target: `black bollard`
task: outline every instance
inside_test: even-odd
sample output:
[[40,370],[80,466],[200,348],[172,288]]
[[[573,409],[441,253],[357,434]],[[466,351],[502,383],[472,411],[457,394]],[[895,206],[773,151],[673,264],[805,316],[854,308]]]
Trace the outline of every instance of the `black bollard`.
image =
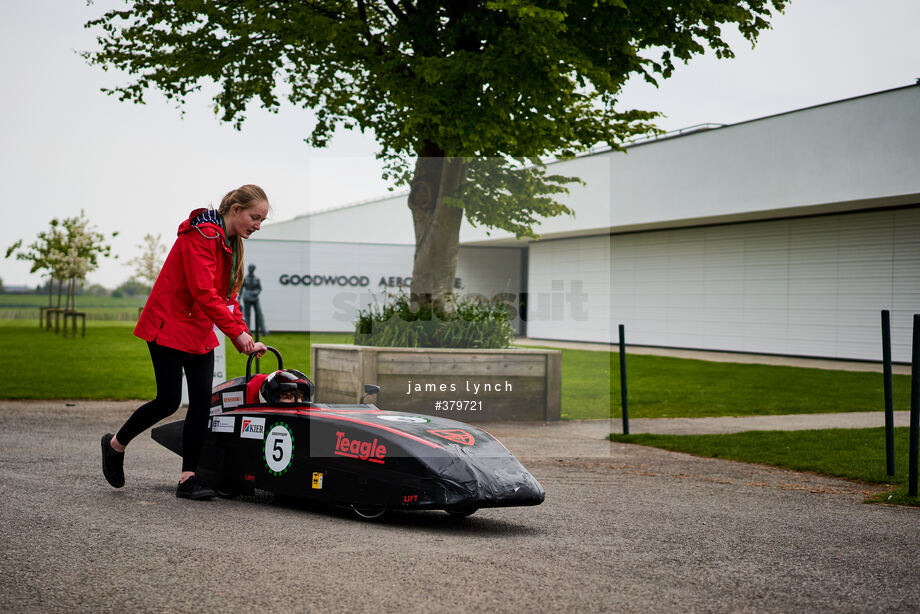
[[884,399],[885,405],[885,429],[887,475],[895,476],[894,445],[894,425],[892,391],[891,337],[890,332],[890,312],[886,310],[881,310],[883,365]]
[[619,324],[619,338],[620,382],[621,394],[622,416],[623,434],[628,436],[629,432],[628,401],[626,375],[625,333],[624,324]]
[[917,473],[918,467],[918,436],[920,436],[920,371],[920,333],[920,314],[913,314],[913,323],[911,386],[910,415],[909,454],[909,476],[908,495],[912,497],[917,496],[918,477]]

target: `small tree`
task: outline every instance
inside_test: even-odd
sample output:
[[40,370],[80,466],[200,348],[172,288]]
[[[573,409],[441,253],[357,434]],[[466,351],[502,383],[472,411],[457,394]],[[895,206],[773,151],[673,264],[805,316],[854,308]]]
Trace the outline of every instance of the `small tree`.
[[161,242],[161,233],[155,236],[151,234],[146,234],[143,239],[143,243],[136,246],[141,250],[141,254],[127,262],[126,265],[135,267],[135,277],[151,286],[155,283],[156,279],[163,264],[166,252],[166,247]]
[[[62,220],[52,219],[50,223],[51,228],[38,234],[36,240],[26,248],[22,249],[23,239],[18,240],[6,250],[7,259],[15,254],[16,259],[31,262],[31,273],[46,271],[48,277],[49,307],[53,305],[53,281],[58,280],[58,307],[65,298],[65,308],[70,309],[74,307],[75,282],[85,280],[86,275],[97,268],[99,256],[110,257],[111,247],[105,244],[105,236],[89,227],[89,221],[85,216],[85,212],[81,210],[80,215]],[[118,236],[116,231],[111,237]],[[64,294],[66,286],[66,299]]]
[[[85,213],[82,209],[78,217],[66,218],[62,224],[66,231],[66,236],[60,268],[60,279],[67,281],[67,301],[66,308],[71,309],[75,307],[74,293],[76,283],[84,281],[88,273],[97,269],[99,257],[109,257],[111,253],[111,246],[105,244],[105,236],[89,226],[89,220],[85,217]],[[119,233],[115,232],[110,236],[115,237]]]
[[[63,260],[62,253],[66,237],[57,218],[50,220],[50,230],[39,232],[36,239],[26,248],[22,248],[23,240],[19,239],[7,249],[5,257],[9,258],[14,255],[17,260],[31,262],[30,273],[38,273],[48,276],[48,306],[51,307],[53,303],[53,288],[55,279],[60,280],[59,270]],[[61,294],[59,289],[59,307]]]

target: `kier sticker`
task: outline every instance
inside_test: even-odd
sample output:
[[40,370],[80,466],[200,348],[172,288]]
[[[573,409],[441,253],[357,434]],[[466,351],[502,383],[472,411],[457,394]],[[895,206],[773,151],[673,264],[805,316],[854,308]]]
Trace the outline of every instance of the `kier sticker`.
[[247,438],[263,440],[265,435],[265,418],[243,417],[242,420],[240,435],[241,438]]
[[428,430],[428,432],[442,438],[446,439],[450,441],[468,446],[472,446],[476,443],[474,437],[466,431],[461,429],[443,429],[439,430]]
[[233,433],[235,429],[235,417],[231,416],[228,417],[224,416],[217,416],[212,419],[211,432],[228,433]]
[[243,404],[244,400],[243,391],[235,391],[229,392],[222,393],[222,401],[224,408],[229,408],[236,407]]
[[323,473],[319,472],[313,472],[312,477],[312,489],[323,489]]

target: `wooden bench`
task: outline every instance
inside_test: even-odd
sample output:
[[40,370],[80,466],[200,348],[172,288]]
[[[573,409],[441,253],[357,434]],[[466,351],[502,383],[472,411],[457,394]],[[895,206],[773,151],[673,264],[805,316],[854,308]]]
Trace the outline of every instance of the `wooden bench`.
[[54,316],[54,325],[55,333],[59,332],[60,322],[60,315],[67,312],[67,310],[62,308],[44,307],[40,307],[40,315],[46,323],[45,329],[49,330],[52,328],[51,324],[52,316]]
[[67,319],[72,318],[72,336],[76,338],[77,318],[81,319],[82,325],[82,337],[85,337],[86,325],[86,312],[66,311],[63,314],[64,323],[63,324],[63,331],[65,338],[67,335]]

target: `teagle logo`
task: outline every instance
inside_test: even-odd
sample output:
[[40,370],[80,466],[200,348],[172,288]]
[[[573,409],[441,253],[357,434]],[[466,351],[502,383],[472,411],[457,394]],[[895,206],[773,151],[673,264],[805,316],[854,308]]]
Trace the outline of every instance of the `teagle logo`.
[[376,463],[383,464],[386,453],[386,447],[378,442],[376,438],[371,442],[345,438],[345,432],[336,432],[337,439],[334,454]]

